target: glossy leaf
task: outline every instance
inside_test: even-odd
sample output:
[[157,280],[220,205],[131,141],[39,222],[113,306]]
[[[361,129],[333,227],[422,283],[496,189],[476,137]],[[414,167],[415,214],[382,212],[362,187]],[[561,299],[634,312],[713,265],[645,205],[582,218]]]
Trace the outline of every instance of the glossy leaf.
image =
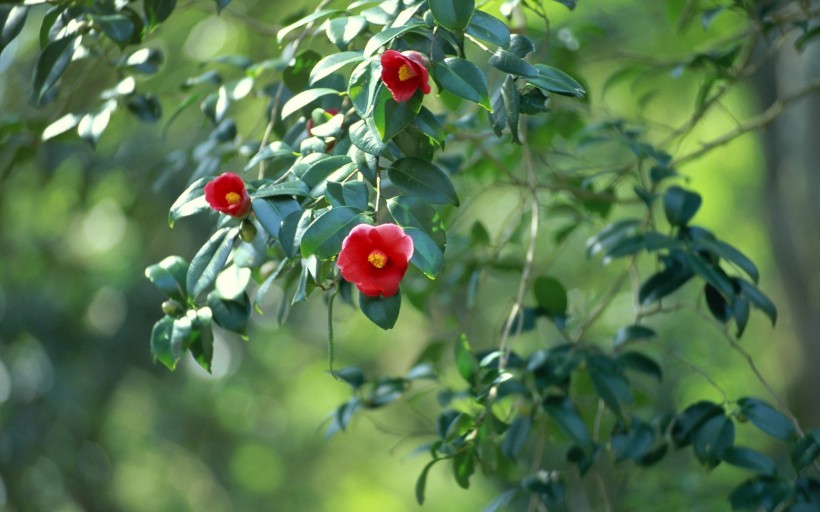
[[633,341],[652,338],[656,336],[655,331],[643,325],[631,325],[620,328],[616,333],[613,343],[615,349]]
[[403,26],[387,28],[375,34],[367,43],[363,52],[365,58],[372,56],[378,49],[387,44],[394,39],[408,32],[415,31],[422,29],[426,30],[426,26],[422,23],[414,23]]
[[633,351],[628,351],[619,355],[615,361],[625,369],[645,374],[655,379],[660,382],[663,376],[661,367],[656,361],[641,353]]
[[768,316],[772,324],[775,325],[777,318],[777,309],[773,302],[765,295],[753,284],[743,279],[738,279],[735,281],[740,287],[741,292],[749,301],[749,302]]
[[342,241],[356,225],[368,222],[368,218],[355,208],[345,207],[338,207],[331,210],[314,220],[307,228],[302,237],[301,244],[301,252],[304,258],[315,254],[319,259],[328,259],[337,255],[341,249]]
[[566,317],[568,304],[568,298],[566,289],[561,282],[554,278],[547,276],[539,276],[533,283],[533,292],[537,303],[540,309],[550,317]]
[[466,29],[466,33],[478,39],[495,44],[495,45],[506,48],[510,46],[510,30],[504,22],[492,15],[480,10],[475,10],[469,24]]
[[175,319],[167,315],[154,324],[151,334],[150,343],[152,355],[155,361],[159,361],[171,370],[175,370],[179,356],[173,352],[171,341],[174,329]]
[[223,270],[238,235],[238,228],[225,227],[218,230],[198,252],[192,260],[188,270],[186,281],[186,287],[194,301],[206,290],[213,285],[219,273]]
[[0,6],[0,53],[18,36],[24,27],[27,16],[28,8],[24,6]]
[[438,167],[432,163],[421,159],[408,157],[397,161],[388,169],[388,175],[392,183],[398,187],[405,194],[422,199],[434,204],[447,204],[458,205],[459,201],[450,178]]
[[240,334],[245,336],[247,329],[247,325],[251,310],[250,301],[246,293],[242,293],[237,299],[227,299],[220,296],[216,291],[212,291],[207,298],[207,304],[212,313],[214,323],[226,330]]
[[695,453],[699,461],[708,468],[713,468],[719,464],[725,451],[732,447],[734,443],[735,433],[735,426],[731,419],[721,413],[707,420],[699,427],[694,436],[694,445]]
[[32,89],[34,104],[41,105],[50,89],[56,84],[67,68],[76,49],[79,45],[79,40],[77,36],[70,36],[50,42],[39,55],[34,70]]
[[372,119],[375,126],[381,139],[386,142],[390,140],[407,127],[415,118],[421,107],[423,94],[418,90],[408,101],[400,102],[394,101],[392,95],[387,87],[380,87],[379,93],[373,106]]
[[716,256],[732,263],[736,265],[749,275],[756,284],[759,279],[759,272],[756,265],[752,261],[736,248],[722,241],[703,237],[695,241],[694,246],[695,249],[704,250]]
[[388,330],[393,328],[398,318],[401,305],[401,294],[400,292],[390,297],[370,297],[363,294],[359,294],[359,304],[360,308],[367,318],[384,330]]
[[527,82],[545,91],[552,92],[558,94],[580,98],[586,94],[585,89],[574,79],[562,71],[552,67],[542,64],[536,64],[537,76],[527,78]]
[[491,108],[486,77],[482,71],[472,62],[459,58],[451,57],[442,62],[438,62],[434,68],[435,79],[443,89],[457,96],[478,104],[490,112]]
[[351,42],[365,30],[368,26],[367,20],[362,16],[352,16],[348,17],[342,17],[329,20],[326,33],[330,41],[342,50],[346,50]]
[[168,256],[158,263],[147,267],[145,271],[146,276],[154,285],[171,298],[184,303],[186,296],[186,277],[189,264],[186,260],[178,256]]
[[529,78],[533,78],[538,76],[538,69],[525,61],[510,51],[499,48],[490,58],[488,62],[490,65],[509,74]]
[[768,456],[756,450],[744,447],[734,446],[724,451],[722,455],[722,460],[727,463],[737,467],[748,469],[767,476],[775,476],[777,471],[775,462]]
[[551,418],[559,427],[564,432],[580,446],[583,450],[588,452],[592,451],[593,445],[592,439],[586,426],[571,400],[567,398],[550,397],[544,401],[544,409]]
[[310,72],[309,82],[311,85],[348,65],[356,64],[364,60],[362,53],[357,51],[346,51],[343,52],[331,54],[319,60]]
[[653,275],[642,284],[639,293],[639,300],[642,305],[647,306],[674,292],[693,277],[693,273],[689,268],[679,264],[672,264],[660,272]]
[[210,209],[209,205],[205,199],[204,194],[204,188],[207,183],[213,179],[212,177],[205,177],[197,180],[186,188],[173,204],[170,209],[168,218],[169,226],[173,228],[174,222],[178,219],[196,214]]
[[146,17],[148,20],[149,26],[153,27],[160,23],[164,22],[172,13],[176,6],[177,0],[144,0],[144,5]]
[[428,277],[433,279],[443,271],[444,267],[444,255],[442,251],[434,240],[422,230],[411,227],[406,227],[404,232],[413,239],[414,247],[411,263],[424,273]]
[[[289,196],[275,197],[254,197],[252,200],[252,209],[262,227],[275,239],[280,238],[280,233],[284,220],[292,214],[302,212],[298,202]],[[293,256],[289,252],[288,256]]]
[[466,28],[470,22],[475,6],[475,0],[429,0],[429,7],[432,14],[438,24],[446,28],[453,30],[462,30]]
[[334,95],[339,95],[338,90],[327,88],[316,88],[303,91],[296,95],[286,102],[282,109],[281,116],[283,120],[298,111],[306,107],[315,101],[325,96]]
[[505,433],[501,448],[502,453],[511,460],[515,460],[525,445],[529,436],[532,424],[532,420],[530,416],[516,416],[508,429]]

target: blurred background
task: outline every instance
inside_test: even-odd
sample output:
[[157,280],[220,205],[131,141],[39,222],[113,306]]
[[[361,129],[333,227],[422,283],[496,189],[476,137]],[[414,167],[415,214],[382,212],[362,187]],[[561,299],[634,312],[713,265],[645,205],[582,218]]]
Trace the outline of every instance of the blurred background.
[[[148,339],[164,298],[144,277],[142,269],[173,253],[189,259],[210,234],[212,218],[183,219],[169,230],[166,212],[193,172],[184,163],[171,172],[174,151],[191,148],[212,130],[199,112],[184,112],[164,131],[164,122],[143,123],[126,112],[116,112],[95,150],[72,135],[39,142],[41,130],[64,112],[95,108],[97,92],[117,84],[117,74],[105,68],[66,76],[72,95],[38,110],[27,103],[42,10],[33,10],[22,35],[0,55],[0,508],[12,511],[354,510],[417,511],[412,485],[428,458],[413,451],[430,438],[437,413],[423,384],[398,405],[356,418],[348,431],[325,438],[328,415],[349,396],[349,386],[328,375],[325,305],[319,295],[291,311],[286,323],[276,321],[283,292],[275,289],[263,300],[247,341],[218,330],[212,375],[188,359],[173,373],[151,361]],[[681,170],[705,201],[695,220],[745,252],[761,267],[761,287],[779,305],[780,319],[774,329],[756,312],[741,343],[806,425],[820,425],[818,350],[820,284],[815,267],[819,241],[817,125],[820,101],[815,93],[787,106],[775,122],[686,164]],[[662,137],[690,117],[703,76],[687,72],[603,87],[611,75],[638,60],[644,65],[672,61],[707,43],[734,33],[748,21],[730,12],[717,17],[709,28],[674,29],[673,4],[610,0],[580,3],[572,14],[558,2],[544,2],[553,28],[546,62],[571,72],[587,84],[591,117],[647,118]],[[437,284],[443,309],[420,312],[406,302],[395,330],[383,332],[341,302],[335,310],[337,366],[356,365],[375,375],[402,375],[431,342],[451,343],[464,330],[479,349],[494,347],[520,278],[514,271],[483,274],[478,299],[468,314],[452,302],[460,299],[445,280]],[[274,33],[288,17],[314,7],[308,0],[236,0],[218,17],[211,1],[186,2],[145,44],[166,54],[161,73],[139,79],[138,88],[160,96],[166,117],[185,96],[179,86],[217,55],[236,54],[260,61],[278,54]],[[662,336],[659,349],[668,376],[659,393],[672,408],[700,399],[722,400],[720,391],[691,367],[692,360],[732,398],[751,395],[769,398],[741,358],[692,312],[649,321]],[[800,53],[788,44],[776,49],[764,68],[732,90],[672,151],[684,154],[738,126],[785,95],[817,80],[820,60],[812,44]],[[655,492],[671,510],[725,510],[727,492],[740,480],[737,471],[721,467],[707,475],[688,452],[665,461],[661,471],[631,470],[615,478],[622,491],[616,510],[645,510]],[[570,314],[585,315],[623,266],[580,257],[586,238],[601,228],[603,223],[576,230],[558,252],[551,236],[542,236],[538,249],[543,269],[560,276],[570,292]],[[478,219],[496,243],[505,236],[505,223],[520,205],[520,190],[492,186],[479,177],[458,182],[460,196],[470,198],[461,210],[446,212],[451,247],[458,247]],[[442,464],[429,477],[425,511],[479,510],[503,489],[477,475],[469,492],[459,488]],[[590,334],[606,340],[633,315],[631,292],[626,288]],[[260,97],[235,114],[240,133],[263,129],[266,100]],[[562,140],[580,127],[557,117],[542,140]],[[533,346],[558,339],[548,325],[540,325],[519,342]],[[514,240],[506,250],[520,255],[527,244]],[[558,218],[542,227],[550,235],[562,228]],[[481,8],[498,16],[501,2],[493,1]],[[682,294],[693,302],[698,291],[686,288]],[[531,19],[535,34],[544,27]]]

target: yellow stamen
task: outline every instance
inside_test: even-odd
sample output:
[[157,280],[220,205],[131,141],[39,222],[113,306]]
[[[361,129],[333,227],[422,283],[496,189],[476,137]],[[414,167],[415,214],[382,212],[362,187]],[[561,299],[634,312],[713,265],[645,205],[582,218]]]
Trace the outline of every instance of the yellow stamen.
[[402,64],[398,71],[398,76],[400,81],[405,81],[416,76],[416,74],[412,68],[408,64],[404,63],[406,64]]
[[226,201],[229,205],[233,205],[237,204],[241,201],[241,197],[238,193],[234,192],[230,192],[225,195],[225,199]]
[[378,250],[374,250],[369,254],[368,258],[368,262],[376,268],[379,269],[383,268],[387,263],[388,258],[386,254]]

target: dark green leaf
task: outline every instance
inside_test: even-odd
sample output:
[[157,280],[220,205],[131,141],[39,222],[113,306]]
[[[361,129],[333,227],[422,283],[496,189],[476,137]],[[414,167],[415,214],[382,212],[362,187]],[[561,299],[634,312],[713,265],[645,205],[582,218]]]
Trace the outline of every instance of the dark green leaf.
[[773,302],[765,295],[753,284],[743,279],[737,279],[735,282],[740,285],[741,292],[755,307],[759,309],[768,316],[772,324],[775,325],[777,318],[777,309]]
[[[271,199],[261,198],[252,198],[252,209],[262,227],[275,239],[279,239],[283,223],[286,218],[291,215],[302,211],[297,201],[289,197],[280,197]],[[292,257],[293,255],[289,253],[287,254]]]
[[135,28],[134,22],[129,18],[122,14],[112,14],[110,15],[97,15],[93,16],[93,20],[108,37],[110,39],[122,48],[128,45],[132,38]]
[[616,424],[616,431],[613,433],[611,441],[612,449],[616,457],[616,461],[620,461],[630,459],[639,462],[645,457],[652,446],[654,442],[655,434],[653,428],[649,425],[641,421],[637,418],[633,418],[630,424],[630,429],[625,431],[620,423]]
[[732,312],[729,304],[725,298],[711,284],[707,283],[704,289],[704,294],[708,309],[716,319],[722,323],[728,322],[732,315]]
[[348,65],[359,63],[364,59],[361,52],[357,51],[348,51],[329,55],[317,62],[311,71],[309,81],[311,85]]
[[692,443],[696,434],[699,430],[707,421],[716,416],[725,417],[723,408],[716,404],[706,401],[700,401],[688,407],[675,417],[672,430],[672,440],[678,448],[684,447]]
[[434,459],[426,464],[418,478],[415,487],[415,494],[417,502],[420,506],[424,503],[425,497],[425,493],[427,477],[430,469],[433,465],[441,459]]
[[302,91],[306,89],[309,83],[313,84],[312,73],[312,69],[322,60],[322,56],[316,51],[311,49],[307,49],[299,52],[291,61],[286,69],[282,72],[282,80],[289,89],[293,91]]
[[168,220],[169,226],[173,228],[174,222],[180,218],[190,216],[210,209],[209,205],[205,199],[204,194],[204,188],[207,183],[213,179],[212,177],[204,177],[194,182],[186,188],[170,208]]
[[700,250],[704,250],[718,257],[733,263],[739,267],[750,276],[756,284],[759,279],[759,272],[756,265],[747,257],[741,252],[732,246],[724,242],[704,237],[695,241],[694,248]]
[[327,184],[327,197],[334,207],[339,206],[347,206],[363,211],[368,210],[370,192],[366,183],[362,181],[352,181],[344,183],[340,183],[329,181]]
[[286,144],[280,141],[275,141],[265,146],[257,153],[253,156],[244,169],[246,171],[263,161],[267,161],[271,160],[276,162],[280,162],[284,165],[290,165],[297,158],[292,149]]
[[649,357],[639,352],[630,351],[622,354],[617,357],[617,362],[626,369],[642,373],[652,377],[659,381],[662,381],[662,370],[659,364]]
[[395,161],[388,171],[388,176],[393,184],[397,186],[403,193],[422,199],[434,204],[450,204],[458,206],[459,201],[452,183],[446,173],[432,163],[421,159],[408,157]]
[[455,347],[455,361],[457,370],[463,379],[469,384],[473,384],[479,368],[478,362],[472,353],[470,347],[467,337],[463,334],[458,337]]
[[797,439],[791,452],[792,463],[796,471],[801,471],[815,460],[820,454],[820,429],[814,429],[806,434],[804,438]]
[[358,148],[365,153],[378,156],[388,157],[392,154],[382,140],[371,119],[369,121],[359,120],[350,127],[350,134],[351,142]]
[[483,72],[472,62],[458,58],[452,57],[446,59],[442,62],[438,62],[434,68],[435,79],[443,89],[457,96],[476,103],[490,112],[491,108],[486,78]]
[[172,13],[176,6],[177,0],[145,0],[144,3],[145,13],[150,27],[153,27],[160,23],[164,22]]
[[217,13],[219,13],[232,1],[230,0],[215,0],[216,3]]
[[532,426],[532,420],[530,416],[516,416],[509,428],[505,433],[501,448],[503,454],[512,460],[516,460],[517,456],[521,451],[526,443]]
[[380,327],[385,330],[392,329],[396,322],[400,312],[401,300],[400,292],[390,297],[370,297],[363,294],[359,294],[359,306],[367,318]]
[[750,305],[748,299],[744,296],[735,296],[732,306],[732,314],[735,319],[737,330],[736,336],[740,338],[744,331],[748,321],[750,311]]
[[162,114],[162,109],[159,100],[153,94],[135,94],[128,99],[127,108],[142,121],[149,122],[154,122],[160,119]]
[[120,66],[131,69],[140,73],[149,74],[154,74],[158,72],[160,67],[164,60],[164,57],[161,51],[150,48],[142,48],[129,55]]
[[79,45],[79,40],[77,36],[70,36],[50,42],[39,55],[34,71],[32,87],[33,101],[37,106],[42,105],[50,89],[55,85],[67,68],[74,52]]
[[475,0],[429,0],[429,6],[434,18],[439,25],[452,30],[462,30],[466,28],[470,22],[472,16],[475,9]]
[[28,8],[24,6],[0,6],[0,53],[18,36],[24,27],[27,16]]
[[553,317],[559,316],[566,317],[568,302],[567,291],[561,282],[554,278],[546,276],[539,276],[533,283],[533,292],[537,303],[540,309],[544,311],[548,316]]
[[700,254],[686,252],[684,255],[686,261],[690,267],[710,284],[725,297],[732,297],[734,294],[734,288],[731,281],[722,269],[716,264],[706,261]]
[[192,324],[192,330],[189,348],[194,358],[199,365],[209,373],[211,372],[211,363],[213,355],[213,337],[211,325],[212,315],[209,308],[203,307],[196,311],[190,310],[188,316]]
[[639,325],[631,325],[620,328],[616,333],[613,344],[615,348],[620,347],[625,344],[636,340],[653,338],[656,334],[655,331],[645,326]]
[[368,26],[367,20],[362,16],[345,17],[334,18],[329,21],[326,31],[329,40],[339,48],[345,51],[353,39],[362,33]]
[[475,449],[471,446],[456,453],[453,459],[453,470],[456,481],[461,488],[465,489],[469,489],[469,479],[475,471]]
[[592,256],[602,251],[606,254],[614,247],[626,239],[632,236],[640,225],[640,221],[636,219],[622,219],[605,227],[600,233],[590,238],[587,242],[587,250],[588,256]]
[[466,29],[466,33],[478,39],[489,42],[501,47],[507,48],[510,44],[510,33],[509,29],[504,22],[493,16],[480,10],[476,10],[473,15]]
[[401,102],[396,102],[387,87],[381,87],[373,108],[372,116],[373,122],[382,140],[386,142],[393,138],[414,120],[421,107],[423,94],[419,91],[407,101]]
[[775,476],[777,471],[774,461],[769,457],[758,451],[744,447],[734,446],[724,451],[722,455],[722,460],[731,465],[751,470],[767,476]]
[[[314,189],[321,184],[336,172],[351,164],[351,159],[346,155],[335,155],[318,160],[310,164],[304,171],[297,174],[308,187]],[[313,197],[317,197],[317,193],[312,193]]]
[[488,63],[494,67],[509,74],[529,78],[537,77],[539,73],[538,69],[525,61],[510,51],[499,48],[490,58]]
[[386,28],[375,34],[367,43],[364,50],[364,57],[371,57],[378,49],[387,44],[395,38],[403,34],[411,31],[428,30],[424,23],[413,23],[408,25],[397,27]]
[[693,277],[693,273],[689,268],[679,264],[672,264],[662,271],[653,275],[643,283],[639,291],[639,300],[642,305],[647,306],[674,292]]
[[341,249],[342,241],[356,225],[368,222],[368,218],[355,208],[345,207],[341,207],[332,209],[312,222],[307,228],[302,237],[301,244],[301,252],[304,258],[314,254],[321,259],[329,259],[337,255]]
[[251,310],[249,298],[245,292],[235,299],[227,299],[220,296],[216,291],[212,291],[207,298],[207,305],[211,309],[213,317],[213,321],[219,326],[229,331],[244,335],[246,334],[249,317]]
[[742,398],[737,402],[741,407],[740,412],[762,431],[782,441],[792,441],[796,435],[795,427],[787,417],[762,400],[751,398]]
[[446,240],[445,227],[435,209],[428,203],[418,198],[406,196],[398,196],[387,200],[387,207],[396,223],[404,228],[411,227],[417,228],[431,237],[442,250],[445,246]]
[[411,259],[411,263],[424,273],[428,278],[434,279],[437,275],[441,273],[444,267],[444,256],[442,251],[433,239],[422,230],[412,227],[405,227],[405,232],[413,239],[414,249],[413,255]]
[[223,269],[232,249],[238,233],[238,228],[225,227],[217,231],[199,251],[192,260],[188,270],[186,281],[186,287],[194,301],[208,288],[213,285],[218,275]]
[[295,180],[276,183],[271,183],[260,187],[250,195],[255,198],[264,197],[287,196],[305,197],[308,196],[310,191],[306,184],[300,180]]
[[764,476],[757,476],[744,482],[733,490],[729,496],[729,500],[733,511],[758,511],[762,510],[769,512],[776,510],[780,504],[788,498],[793,486],[788,482],[780,478],[772,478]]
[[663,196],[664,208],[667,219],[674,226],[682,227],[688,223],[698,210],[702,201],[700,195],[696,193],[687,191],[680,187],[676,186],[672,186],[667,189]]
[[697,430],[694,437],[694,445],[695,453],[699,461],[708,468],[713,468],[719,464],[723,456],[724,451],[733,446],[735,435],[735,426],[731,419],[722,414],[722,413],[709,419],[700,427]]
[[552,67],[542,64],[536,64],[537,76],[526,78],[527,82],[545,91],[568,96],[579,97],[583,97],[587,91],[574,79],[562,71]]
[[509,52],[522,59],[531,53],[535,51],[535,46],[532,40],[525,36],[520,34],[512,34],[510,41]]
[[631,403],[633,399],[630,386],[616,363],[608,357],[601,354],[597,354],[587,358],[588,370],[594,387],[597,393],[603,400],[606,406],[617,416],[623,419],[620,403]]
[[572,402],[569,398],[549,397],[544,402],[544,406],[545,410],[562,431],[575,441],[584,451],[591,452],[593,448],[593,444],[592,439],[587,428]]
[[171,298],[172,298],[184,303],[186,295],[186,277],[189,263],[179,256],[168,256],[158,263],[150,266],[146,268],[145,273],[146,277],[158,288]]

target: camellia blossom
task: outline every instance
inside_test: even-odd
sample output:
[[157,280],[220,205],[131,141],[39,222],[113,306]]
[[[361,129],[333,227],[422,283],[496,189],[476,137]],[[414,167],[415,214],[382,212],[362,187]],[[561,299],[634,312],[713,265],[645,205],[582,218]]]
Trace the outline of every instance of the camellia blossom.
[[372,297],[380,296],[391,297],[398,292],[400,282],[406,273],[408,263],[414,252],[413,240],[402,228],[395,224],[384,224],[377,226],[361,224],[355,227],[343,241],[337,264],[344,279],[354,284],[362,294]]
[[420,53],[412,50],[401,52],[393,50],[387,50],[381,56],[381,63],[382,69],[381,78],[396,102],[403,102],[409,100],[420,87],[424,94],[428,94],[432,91],[429,82],[429,75],[426,65],[426,58]]
[[205,198],[210,207],[215,210],[237,218],[243,218],[247,216],[250,211],[251,205],[251,199],[241,178],[234,173],[226,172],[217,177],[209,183],[205,185],[204,190]]

